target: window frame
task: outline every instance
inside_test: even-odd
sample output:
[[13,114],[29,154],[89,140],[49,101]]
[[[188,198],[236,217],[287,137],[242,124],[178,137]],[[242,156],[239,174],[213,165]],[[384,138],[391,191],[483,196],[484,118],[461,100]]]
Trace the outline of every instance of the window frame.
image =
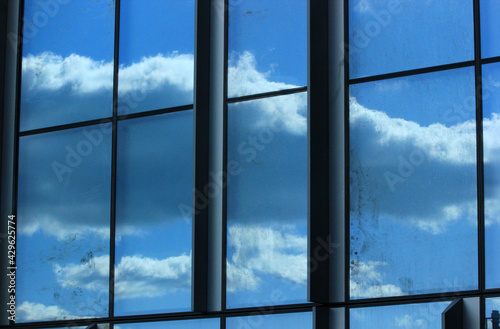
[[[349,0],[308,0],[308,86],[294,89],[232,98],[227,98],[227,56],[228,16],[231,0],[196,0],[195,51],[194,137],[194,198],[210,184],[218,184],[220,195],[210,200],[209,206],[201,207],[194,205],[193,234],[192,312],[113,317],[111,301],[109,317],[90,319],[65,320],[12,324],[0,319],[0,328],[42,328],[110,323],[115,324],[132,322],[165,321],[185,319],[219,318],[223,329],[227,317],[304,312],[313,312],[313,328],[340,327],[349,328],[349,310],[369,306],[401,305],[434,301],[452,301],[457,297],[478,300],[478,314],[470,315],[478,324],[478,328],[485,329],[485,298],[500,296],[500,289],[485,289],[484,202],[484,180],[482,130],[482,64],[500,62],[500,57],[481,59],[480,1],[474,0],[474,39],[475,57],[473,61],[356,79],[349,79]],[[349,270],[350,252],[349,237],[349,88],[351,84],[456,68],[465,66],[475,66],[476,94],[478,208],[479,286],[477,290],[352,300],[349,295]],[[226,237],[227,193],[223,177],[218,179],[211,176],[211,172],[227,172],[227,105],[234,102],[307,91],[308,96],[308,262],[318,262],[316,269],[308,268],[308,303],[234,309],[227,309],[225,303]],[[2,144],[1,208],[2,222],[10,213],[15,215],[17,188],[17,142],[20,134],[18,113],[22,44],[16,36],[22,31],[22,1],[1,0],[0,4],[8,7],[8,12],[0,11],[7,26],[7,31],[0,30],[0,42],[5,43],[5,61],[0,55],[0,74],[5,77],[5,84],[0,92],[0,101],[4,104],[0,140]],[[114,81],[114,115],[106,120],[115,126],[121,118],[116,114],[117,81]],[[116,186],[116,128],[113,134],[113,181],[112,186]],[[325,242],[335,247],[334,252],[328,252],[325,259],[318,254]],[[116,0],[118,13],[115,17],[115,36],[119,31],[119,6],[120,0]],[[0,300],[8,300],[9,296],[4,288],[0,293]],[[129,115],[128,118],[147,116],[151,112]],[[6,258],[1,256],[0,266],[6,268]],[[115,37],[115,62],[117,62],[118,45]],[[4,224],[0,229],[0,234],[6,235]],[[6,256],[6,245],[2,244],[2,253]],[[110,262],[110,278],[115,266]],[[114,237],[114,214],[111,226]],[[8,47],[16,42],[18,47]],[[114,257],[114,247],[109,257]],[[116,207],[113,200],[113,213]],[[189,109],[184,107],[175,110]]]

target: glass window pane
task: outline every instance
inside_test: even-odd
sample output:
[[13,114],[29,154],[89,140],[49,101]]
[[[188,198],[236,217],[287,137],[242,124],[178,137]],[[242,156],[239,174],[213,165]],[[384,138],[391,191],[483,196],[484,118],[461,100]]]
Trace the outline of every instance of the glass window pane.
[[312,313],[308,312],[304,312],[300,313],[294,313],[270,315],[257,315],[241,317],[229,317],[226,321],[226,325],[228,329],[250,328],[269,329],[296,329],[305,329],[312,328]]
[[306,302],[307,260],[306,252],[307,244],[307,100],[306,93],[296,94],[234,104],[230,105],[228,111],[228,141],[227,232],[227,305],[231,308],[238,307]]
[[179,1],[175,0],[121,0],[120,48],[119,91],[119,115],[189,104],[193,103],[194,65],[194,0]]
[[474,68],[465,68],[402,78],[354,85],[350,89],[350,166],[351,298],[366,298],[477,289],[477,197]]
[[220,329],[220,321],[217,317],[213,319],[192,320],[172,321],[142,323],[124,324],[114,325],[114,329]]
[[349,0],[349,45],[349,62],[350,78],[356,78],[387,73],[470,60],[474,59],[473,26],[473,2],[466,0],[418,1],[383,0]]
[[116,259],[115,314],[122,315],[153,313],[161,313],[169,311],[189,311],[191,306],[191,215],[181,211],[191,207],[192,194],[193,130],[193,120],[192,111],[179,112],[123,121],[119,122],[118,139]]
[[288,0],[285,6],[281,0],[243,0],[229,3],[229,31],[228,42],[229,58],[228,81],[228,96],[232,97],[286,89],[299,86],[305,86],[307,82],[307,0]]
[[[486,310],[485,314],[487,319],[486,322],[486,329],[496,329],[499,327],[500,321],[500,317],[499,313],[500,309],[500,300],[499,296],[494,298],[487,298],[485,304]],[[495,328],[494,324],[495,322],[496,326]]]
[[436,302],[434,303],[399,305],[378,307],[371,307],[350,309],[350,328],[357,329],[371,329],[376,328],[397,329],[401,328],[422,329],[441,329],[441,314],[451,302]]
[[483,66],[483,131],[484,173],[485,220],[486,228],[485,234],[486,256],[486,288],[500,288],[500,278],[498,274],[500,273],[500,248],[498,248],[498,242],[500,235],[500,125],[500,64],[496,63]]
[[91,0],[65,1],[26,0],[24,8],[24,26],[21,103],[21,117],[20,124],[21,130],[26,130],[112,116],[112,98],[114,43],[114,1],[95,1]]
[[102,125],[22,137],[20,138],[19,155],[17,266],[17,322],[24,322],[52,320],[62,320],[81,317],[99,317],[108,315],[109,227],[109,214],[111,159],[111,134],[107,126]]
[[498,41],[500,37],[500,2],[495,0],[480,0],[481,8],[481,39],[482,57],[485,58],[497,56],[500,56],[500,44]]

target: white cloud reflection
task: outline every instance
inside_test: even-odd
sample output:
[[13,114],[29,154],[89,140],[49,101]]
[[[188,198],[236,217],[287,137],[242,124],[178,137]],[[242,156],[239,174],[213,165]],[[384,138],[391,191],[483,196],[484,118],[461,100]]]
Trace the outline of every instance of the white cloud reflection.
[[82,317],[80,317],[72,314],[68,311],[56,305],[46,305],[39,303],[24,302],[17,306],[16,311],[16,321],[21,322],[47,321],[62,320],[77,319]]

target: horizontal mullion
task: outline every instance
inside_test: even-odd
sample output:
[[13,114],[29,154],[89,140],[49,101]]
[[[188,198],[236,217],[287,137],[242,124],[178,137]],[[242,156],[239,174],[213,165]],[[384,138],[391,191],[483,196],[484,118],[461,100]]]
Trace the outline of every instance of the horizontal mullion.
[[[49,321],[17,324],[6,326],[0,326],[0,328],[52,328],[72,326],[84,326],[96,323],[111,323],[115,324],[164,321],[186,320],[216,318],[224,318],[244,316],[296,313],[312,311],[313,307],[319,304],[307,303],[305,304],[274,305],[232,309],[228,309],[221,311],[202,313],[189,312],[126,316],[119,316],[111,318],[98,318],[67,320]],[[480,297],[496,297],[500,295],[500,289],[491,289],[482,294],[477,291],[467,291],[405,296],[385,297],[366,299],[352,300],[347,302],[323,304],[322,306],[333,308],[345,307],[350,308],[376,307],[381,306],[404,305],[445,301],[451,301],[457,298]]]
[[488,64],[500,62],[500,56],[496,56],[496,57],[485,58],[480,60],[480,63],[484,65],[484,64]]
[[397,296],[391,297],[383,297],[367,299],[360,299],[348,301],[344,303],[337,303],[329,304],[330,307],[346,307],[355,308],[366,307],[381,306],[400,305],[431,302],[446,301],[451,301],[456,298],[480,297],[484,296],[477,290],[468,291],[452,292],[430,294]]
[[202,313],[193,312],[171,313],[145,315],[123,316],[118,316],[114,317],[66,320],[48,321],[16,324],[9,326],[0,326],[0,328],[54,328],[72,326],[87,326],[95,323],[100,324],[104,323],[117,324],[151,322],[187,320],[206,319],[214,318],[263,315],[297,313],[312,311],[314,305],[310,304],[300,304],[297,305],[257,307]]
[[249,316],[255,315],[278,314],[295,313],[311,311],[316,304],[312,303],[308,303],[304,304],[280,305],[274,305],[253,307],[232,309],[227,309],[222,312],[224,316],[228,317]]
[[468,67],[472,67],[475,65],[475,61],[471,60],[472,61],[468,61],[450,64],[441,65],[422,68],[402,71],[365,77],[359,78],[349,79],[349,85],[364,83],[403,77],[411,76],[421,74],[437,72],[454,69]]
[[122,121],[124,120],[143,117],[156,115],[170,113],[178,112],[187,110],[191,110],[193,109],[193,105],[191,103],[190,105],[186,105],[174,107],[146,111],[135,113],[130,114],[120,115],[117,117],[118,121]]
[[488,289],[485,289],[484,293],[485,297],[500,297],[500,288],[492,288]]
[[293,94],[297,93],[306,92],[307,90],[307,86],[303,86],[305,87],[300,87],[269,92],[262,93],[243,96],[228,98],[227,101],[228,104],[247,101],[262,99],[267,98]]
[[[101,124],[108,123],[112,123],[113,119],[111,116],[106,118],[99,119],[77,122],[73,123],[54,126],[35,129],[23,131],[19,133],[20,137],[52,132],[84,127]],[[176,107],[153,110],[130,114],[122,115],[117,117],[118,121],[142,117],[151,116],[168,113],[171,113],[193,109],[193,105],[185,105]]]
[[45,133],[58,131],[89,126],[112,122],[112,116],[107,118],[98,119],[92,120],[79,122],[67,124],[48,127],[30,130],[20,132],[18,136],[26,136]]

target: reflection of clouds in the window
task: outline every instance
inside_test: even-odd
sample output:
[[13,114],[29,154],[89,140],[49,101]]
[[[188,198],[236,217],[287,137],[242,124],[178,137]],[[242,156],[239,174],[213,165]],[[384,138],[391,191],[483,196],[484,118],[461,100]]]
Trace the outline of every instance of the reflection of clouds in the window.
[[[38,55],[29,55],[23,59],[23,82],[28,91],[39,92],[46,90],[55,91],[69,85],[71,93],[88,95],[103,89],[112,90],[113,62],[97,61],[90,58],[74,54],[64,57],[49,52],[45,52]],[[120,71],[120,92],[124,93],[133,91],[148,92],[168,84],[177,86],[183,91],[191,91],[193,87],[193,55],[173,53],[169,55],[160,54],[150,57],[144,57],[141,61],[128,66],[121,66]]]
[[[71,141],[59,141],[53,152],[46,148],[34,148],[34,154],[45,159],[49,166],[38,173],[36,180],[39,189],[58,189],[73,185],[78,175],[94,188],[79,192],[78,202],[65,203],[55,208],[50,205],[57,201],[53,193],[35,192],[40,197],[32,202],[19,233],[36,240],[41,232],[55,245],[72,236],[82,237],[91,234],[94,240],[109,241],[109,225],[96,220],[96,216],[85,216],[85,211],[105,209],[108,203],[108,187],[101,189],[96,177],[82,173],[82,169],[89,164],[88,158],[82,157],[82,166],[71,167],[71,172],[64,172],[58,177],[49,165],[55,160],[64,165],[68,145],[75,150],[80,140],[88,140],[88,135],[78,131]],[[233,261],[228,266],[228,290],[233,292],[257,289],[270,282],[284,281],[293,286],[299,286],[305,289],[306,277],[305,228],[298,230],[292,225],[276,230],[271,227],[257,225],[245,233],[240,225],[231,226],[231,236],[229,242],[235,249]],[[26,57],[24,86],[33,94],[43,94],[56,100],[60,97],[61,111],[67,99],[63,99],[67,94],[87,97],[111,90],[111,64],[72,54],[66,58],[50,53]],[[115,293],[116,301],[146,297],[165,296],[175,290],[190,290],[190,255],[177,251],[166,258],[128,254],[117,260]],[[160,55],[146,58],[129,66],[121,68],[120,92],[138,93],[162,90],[165,85],[172,85],[186,94],[192,94],[192,76],[187,70],[193,66],[192,55],[174,53],[168,56]],[[80,288],[95,294],[107,294],[109,256],[96,252],[90,261],[79,262],[81,253],[75,253],[75,257],[51,262],[47,270],[52,271],[54,287],[59,286],[61,296]],[[304,139],[306,132],[306,93],[260,100],[255,108],[258,118],[249,129],[254,132],[269,128],[272,122],[277,122],[281,135]],[[266,75],[257,71],[251,54],[246,53],[241,56],[241,65],[229,69],[237,74],[241,90],[256,90],[263,85],[281,85],[285,88],[295,87],[267,80]],[[149,233],[165,216],[153,216],[139,226],[121,222],[117,238],[119,244],[127,234],[136,238],[147,238]],[[46,300],[39,305],[60,309],[58,318],[73,316],[88,316],[86,312],[77,311],[81,301],[60,303]],[[258,236],[267,238],[259,242],[275,246],[266,252],[251,242]],[[26,306],[34,312],[41,307],[26,294]],[[162,169],[162,161],[148,161],[151,173]],[[169,215],[169,221],[185,223],[180,213]],[[154,208],[161,208],[160,204],[154,205],[156,197],[143,201]],[[106,141],[110,137],[109,130],[100,130]],[[177,177],[178,182],[170,181],[174,185],[182,184],[182,179]],[[285,153],[285,157],[292,156],[292,148]],[[169,154],[173,159],[178,158],[181,154]],[[108,141],[94,148],[102,148]],[[257,252],[250,255],[250,248]],[[275,185],[278,194],[281,187]],[[94,157],[101,153],[93,151]],[[88,199],[90,204],[80,202]],[[101,171],[95,167],[92,172]],[[74,211],[80,205],[81,211]]]
[[[178,256],[170,257],[163,259],[158,259],[136,255],[122,257],[116,267],[115,272],[117,281],[115,287],[116,299],[128,299],[140,297],[152,297],[163,296],[173,291],[180,290],[190,290],[191,255],[182,254]],[[61,286],[68,288],[75,286],[85,287],[85,289],[106,292],[108,288],[107,286],[109,263],[109,256],[104,256],[96,257],[91,261],[96,265],[82,264],[67,264],[63,266],[56,265],[54,271]]]
[[[473,288],[475,284],[474,274],[467,275],[459,274],[469,271],[466,263],[456,261],[455,251],[442,244],[444,240],[455,239],[459,241],[461,257],[471,260],[476,259],[475,248],[470,248],[476,237],[476,124],[472,118],[448,127],[440,123],[423,124],[398,117],[392,117],[383,111],[366,108],[352,96],[350,100],[351,174],[351,298],[365,298],[429,292],[439,290],[451,290]],[[493,117],[485,123],[485,135],[499,129],[500,121]],[[485,143],[485,159],[497,152],[496,147]],[[415,259],[415,250],[430,257]],[[428,274],[431,269],[433,274],[430,280]]]
[[72,314],[68,311],[56,305],[46,305],[38,303],[32,303],[26,301],[17,306],[16,311],[16,320],[20,322],[48,321],[60,320],[77,319],[82,317],[80,317]]
[[[408,190],[403,187],[409,177],[398,175],[398,159],[392,160],[395,150],[400,154],[414,155],[406,161],[415,168],[408,171],[408,176],[415,175],[415,181],[430,181],[438,177],[446,177],[446,173],[457,173],[457,177],[461,177],[460,172],[467,174],[466,170],[471,170],[476,165],[476,123],[472,120],[462,122],[450,127],[438,123],[427,126],[422,126],[415,122],[397,118],[392,118],[382,111],[368,109],[357,102],[355,98],[351,98],[350,124],[352,135],[356,135],[356,140],[363,142],[360,151],[353,151],[354,156],[351,160],[353,180],[365,186],[371,183],[378,188],[373,188],[370,192],[377,195],[379,209],[387,215],[413,223],[419,228],[436,234],[441,232],[449,222],[465,217],[475,221],[474,213],[476,208],[475,193],[457,194],[453,191],[467,191],[470,179],[456,179],[448,181],[454,185],[439,184],[428,190],[424,184],[412,183],[411,190],[413,197],[408,196]],[[500,128],[500,116],[494,112],[491,117],[484,120],[484,155],[485,167],[499,162],[500,146],[499,138],[495,138]],[[497,198],[490,199],[486,196],[486,203],[491,205],[487,210],[490,214],[487,218],[487,226],[500,218],[500,209],[494,205]],[[386,202],[385,194],[404,202]],[[388,174],[388,168],[394,168],[394,176]],[[495,191],[500,192],[500,186],[495,186]],[[425,188],[427,193],[419,192]],[[413,212],[407,211],[409,206]],[[361,147],[356,141],[355,146]],[[364,172],[361,178],[361,168]]]
[[[74,54],[65,57],[49,52],[44,52],[36,55],[30,54],[23,58],[23,86],[28,94],[22,96],[27,98],[44,91],[57,91],[69,86],[69,92],[75,95],[79,94],[88,96],[101,90],[112,90],[113,63]],[[193,72],[194,62],[193,55],[173,52],[169,54],[158,54],[154,56],[144,57],[139,61],[128,66],[122,65],[120,69],[119,93],[141,92],[147,93],[169,85],[177,87],[179,92],[191,93],[193,89]],[[231,86],[230,96],[246,95],[271,90],[277,90],[293,88],[297,86],[269,79],[269,74],[265,72],[259,72],[256,68],[256,59],[251,52],[247,51],[239,54],[233,54],[234,58],[230,63],[228,75]]]
[[[23,116],[22,129],[30,129],[53,124],[60,124],[78,121],[102,118],[111,116],[111,103],[113,79],[113,63],[74,54],[65,57],[47,51],[36,55],[30,54],[23,58],[22,100]],[[140,111],[188,104],[192,102],[193,93],[194,65],[193,55],[173,52],[143,58],[139,61],[127,66],[121,64],[119,74],[119,115]],[[290,89],[296,86],[268,79],[270,74],[256,70],[256,60],[252,53],[245,52],[238,54],[234,54],[235,58],[230,64],[228,75],[231,88],[228,96],[252,94],[272,90]],[[296,123],[289,122],[290,128],[300,132],[305,132],[305,112],[301,117],[292,118]],[[307,99],[303,98],[302,103],[291,107],[282,106],[281,111],[291,116],[297,105],[302,107]]]
[[[352,186],[358,186],[363,188],[371,186],[369,192],[354,187],[353,192],[358,198],[352,199],[355,206],[363,194],[369,194],[377,201],[376,208],[385,215],[410,222],[422,229],[438,234],[448,223],[464,216],[475,220],[474,212],[476,207],[475,190],[469,187],[474,185],[475,175],[469,175],[475,168],[475,130],[476,126],[474,121],[467,121],[448,128],[438,123],[423,127],[417,123],[398,118],[392,118],[382,111],[367,109],[351,98],[351,112],[350,119],[351,135],[355,137],[351,158]],[[434,181],[437,177],[447,183],[454,183],[454,189],[448,184],[438,184],[432,189],[422,182]],[[407,156],[402,159],[393,154],[402,154]],[[500,120],[493,124],[499,126]],[[365,202],[361,207],[367,207]]]
[[376,297],[397,296],[404,295],[404,292],[399,287],[392,284],[385,284],[384,281],[383,274],[377,270],[386,266],[387,266],[387,263],[374,261],[365,262],[355,261],[351,263],[350,271],[351,275],[350,284],[350,293],[352,298],[371,298]]
[[295,225],[276,227],[261,225],[231,225],[228,229],[228,245],[233,251],[228,258],[228,271],[227,276],[229,292],[236,292],[240,290],[254,290],[260,285],[263,275],[271,275],[278,280],[284,280],[301,285],[305,285],[307,278],[307,258],[306,254],[307,244],[306,236],[297,233]]
[[249,50],[241,53],[234,52],[228,64],[228,96],[232,97],[255,94],[264,92],[281,90],[293,88],[297,86],[270,79],[272,71],[264,72],[256,70],[257,62],[255,57]]

